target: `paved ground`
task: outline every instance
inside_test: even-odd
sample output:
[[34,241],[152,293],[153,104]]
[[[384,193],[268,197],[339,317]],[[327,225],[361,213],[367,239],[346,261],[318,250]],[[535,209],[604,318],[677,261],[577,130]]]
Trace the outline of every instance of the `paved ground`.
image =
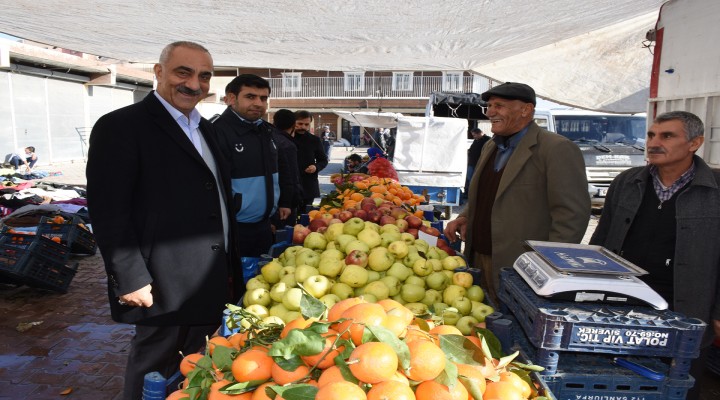
[[[0,286],[0,386],[0,399],[78,399],[99,400],[120,398],[128,346],[134,331],[132,326],[114,323],[110,320],[106,292],[106,279],[100,255],[72,259],[80,265],[67,294],[58,294],[25,287]],[[45,168],[49,171],[61,171],[63,175],[50,177],[43,180],[74,185],[85,185],[84,162],[56,164]],[[343,158],[351,153],[350,149],[334,147],[331,163],[321,176],[321,190],[326,193],[333,188],[329,183],[329,174],[340,171]],[[703,400],[720,399],[720,391],[716,385],[708,389]],[[593,220],[588,231],[588,239],[597,222]],[[364,153],[365,149],[358,149],[357,153]],[[30,324],[29,330],[22,330]],[[70,394],[61,394],[70,390]]]

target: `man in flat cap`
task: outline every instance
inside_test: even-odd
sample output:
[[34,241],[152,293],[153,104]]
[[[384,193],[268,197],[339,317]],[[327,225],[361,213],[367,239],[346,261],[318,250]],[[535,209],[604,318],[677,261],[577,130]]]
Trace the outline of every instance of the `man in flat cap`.
[[484,148],[471,181],[467,206],[457,218],[446,225],[445,234],[452,243],[459,238],[465,242],[465,253],[474,267],[482,269],[483,286],[496,302],[500,268],[512,266],[515,260],[525,251],[524,242],[530,240],[579,243],[583,237],[587,227],[591,209],[583,158],[578,146],[562,136],[542,129],[533,121],[536,99],[534,90],[526,84],[509,82],[490,89],[481,95],[487,106],[486,114],[490,121],[494,137]]

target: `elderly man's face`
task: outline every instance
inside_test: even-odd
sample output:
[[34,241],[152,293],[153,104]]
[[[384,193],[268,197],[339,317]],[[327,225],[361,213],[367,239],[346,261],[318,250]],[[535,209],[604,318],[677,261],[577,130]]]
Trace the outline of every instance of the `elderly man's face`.
[[180,46],[174,49],[165,64],[155,64],[154,69],[157,80],[157,93],[175,108],[187,116],[194,109],[198,102],[207,96],[210,82],[213,72],[213,62],[210,54],[202,50]]
[[526,126],[533,119],[534,108],[532,104],[523,102],[519,100],[511,100],[493,96],[488,101],[486,114],[491,123],[491,130],[495,135],[508,136],[518,132]]
[[659,123],[654,123],[650,128],[647,134],[647,140],[646,145],[648,162],[660,168],[672,168],[676,166],[682,168],[689,167],[693,155],[702,144],[704,139],[701,135],[691,140],[687,140],[687,134],[681,121],[677,120],[671,120]]

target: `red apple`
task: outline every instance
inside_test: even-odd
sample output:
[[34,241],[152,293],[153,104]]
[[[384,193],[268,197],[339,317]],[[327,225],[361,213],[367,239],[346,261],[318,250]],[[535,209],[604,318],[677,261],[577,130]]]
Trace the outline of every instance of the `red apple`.
[[361,250],[353,250],[346,256],[345,263],[347,265],[354,264],[362,267],[366,267],[368,262],[368,254]]
[[377,206],[376,206],[373,204],[366,204],[361,206],[361,209],[367,212],[373,211],[377,210]]
[[399,219],[395,221],[395,225],[398,226],[399,229],[401,233],[404,232],[406,232],[409,227],[409,225],[407,221],[403,219]]
[[346,222],[348,220],[353,217],[353,212],[348,210],[344,210],[337,214],[338,219],[342,222]]
[[300,224],[296,224],[294,227],[293,232],[293,236],[292,243],[302,245],[304,242],[305,238],[311,231],[306,227]]
[[374,199],[369,197],[366,197],[362,199],[360,203],[361,208],[367,204],[370,204],[374,206],[376,205]]
[[322,226],[318,228],[316,232],[319,233],[324,234],[327,230],[328,229],[327,226]]
[[391,216],[392,210],[390,207],[386,206],[379,206],[377,210],[383,215]]
[[422,219],[414,215],[410,215],[405,218],[405,219],[408,223],[409,228],[416,229],[416,230],[420,228],[423,224],[422,223]]
[[320,219],[322,219],[328,222],[334,218],[335,218],[332,214],[328,213],[324,213],[320,215]]
[[364,210],[360,209],[355,211],[354,216],[366,221],[368,220],[368,212]]
[[328,226],[333,225],[331,224],[342,223],[344,222],[338,218],[333,218],[328,222]]
[[392,216],[397,219],[401,219],[405,218],[408,214],[406,210],[404,208],[400,207],[395,207],[392,209],[391,216]]
[[438,237],[440,236],[440,231],[437,229],[433,227],[429,227],[423,224],[419,229],[421,231],[429,235],[435,236]]
[[372,210],[368,212],[368,218],[367,220],[375,223],[379,223],[381,216],[382,216],[380,212],[376,210]]
[[321,218],[317,218],[310,221],[308,227],[311,232],[316,232],[321,227],[325,227],[326,229],[328,225],[330,220],[326,220]]
[[411,234],[417,239],[418,237],[418,229],[414,228],[409,228],[405,231]]
[[391,224],[395,224],[396,220],[394,217],[387,215],[382,215],[380,218],[379,224],[382,226],[384,225]]

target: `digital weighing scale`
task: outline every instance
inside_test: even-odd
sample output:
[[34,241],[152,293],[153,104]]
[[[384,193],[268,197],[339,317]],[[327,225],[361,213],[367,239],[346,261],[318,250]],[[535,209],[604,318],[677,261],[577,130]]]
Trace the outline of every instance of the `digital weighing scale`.
[[600,302],[618,305],[648,305],[661,311],[668,308],[667,302],[637,276],[647,274],[647,272],[601,246],[537,241],[525,241],[532,251],[522,254],[515,262],[513,267],[539,296],[579,302]]

